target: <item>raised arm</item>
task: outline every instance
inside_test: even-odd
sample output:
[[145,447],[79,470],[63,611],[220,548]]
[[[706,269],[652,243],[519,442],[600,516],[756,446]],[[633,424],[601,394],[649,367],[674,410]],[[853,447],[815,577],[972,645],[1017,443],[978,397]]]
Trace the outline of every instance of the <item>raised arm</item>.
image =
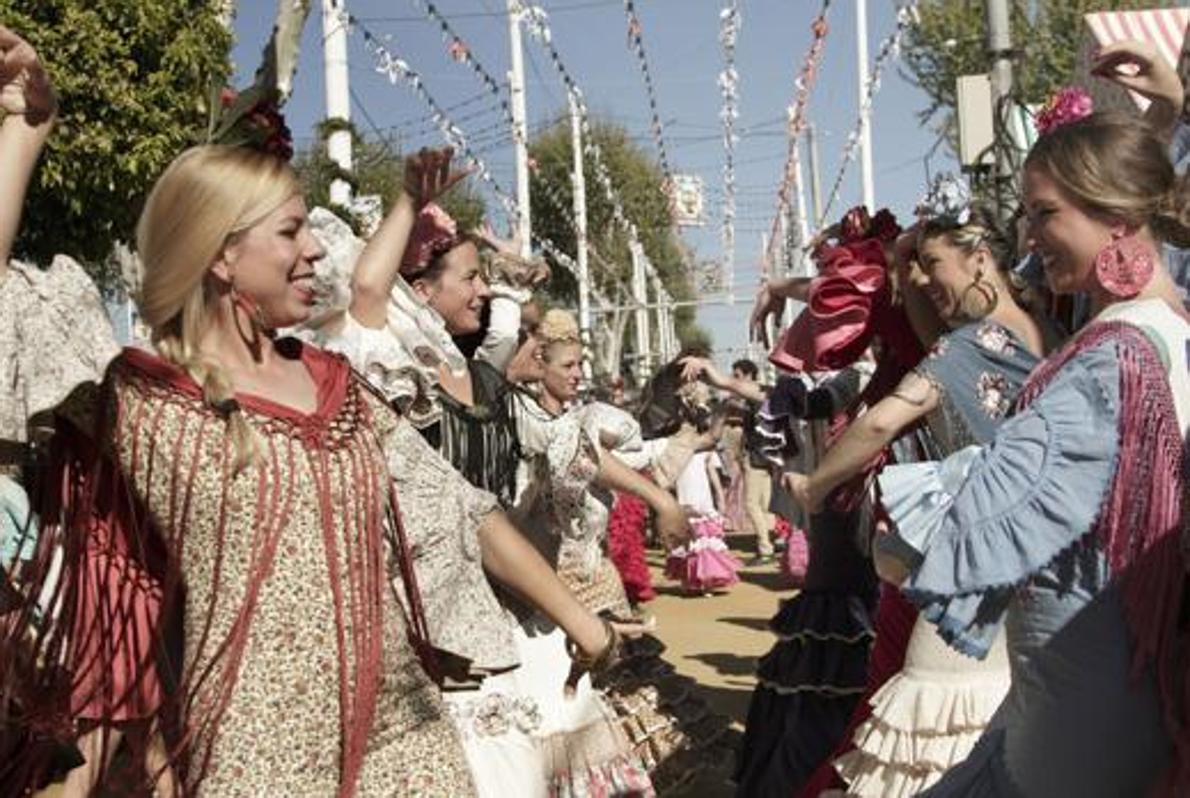
[[600,487],[636,495],[646,503],[657,515],[657,527],[659,536],[668,550],[685,542],[689,536],[688,522],[680,506],[672,495],[627,466],[610,453],[601,452],[598,472],[594,480]]
[[466,177],[468,171],[450,171],[453,150],[447,148],[440,150],[422,150],[405,160],[402,191],[392,209],[379,228],[369,240],[359,258],[352,277],[351,315],[365,326],[379,329],[386,324],[388,297],[399,275],[401,265],[419,210]]
[[767,393],[759,383],[727,376],[720,373],[708,359],[696,357],[688,357],[681,360],[681,364],[683,368],[683,379],[688,382],[698,379],[702,379],[714,387],[731,392],[747,400],[763,404],[767,397]]
[[0,127],[0,280],[5,276],[19,225],[28,185],[40,153],[49,135],[57,110],[56,100],[49,77],[33,47],[12,31],[0,24],[0,113],[4,114]]
[[801,506],[812,513],[820,510],[827,496],[837,487],[863,471],[870,462],[906,428],[933,410],[940,400],[939,391],[929,380],[915,373],[911,373],[902,380],[896,391],[878,403],[852,423],[844,434],[828,451],[816,470],[809,476],[794,473],[786,474],[783,478],[786,487]]

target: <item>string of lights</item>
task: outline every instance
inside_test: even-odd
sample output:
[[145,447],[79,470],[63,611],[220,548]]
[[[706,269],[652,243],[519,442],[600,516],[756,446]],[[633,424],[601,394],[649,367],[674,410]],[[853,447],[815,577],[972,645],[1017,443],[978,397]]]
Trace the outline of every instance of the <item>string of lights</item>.
[[[430,20],[438,26],[449,53],[456,62],[468,66],[485,87],[490,95],[497,98],[505,121],[498,126],[509,131],[506,135],[488,143],[486,147],[476,149],[479,154],[494,151],[502,144],[519,140],[520,132],[514,122],[511,106],[500,84],[476,56],[447,18],[432,0],[411,0],[414,6],[422,10]],[[562,197],[552,183],[542,178],[532,159],[529,165],[530,177],[533,182],[533,190],[547,200],[577,236],[577,225],[566,199]],[[593,246],[588,243],[588,250],[594,250]]]
[[806,127],[806,114],[810,93],[817,76],[829,29],[826,19],[833,0],[823,0],[821,9],[811,26],[813,39],[795,81],[795,98],[788,110],[788,128],[789,138],[786,158],[778,193],[778,206],[770,228],[768,244],[762,259],[762,273],[767,276],[770,270],[773,252],[777,241],[781,220],[788,211],[790,198],[799,164],[799,140]]
[[[478,177],[486,184],[496,197],[509,220],[514,218],[517,211],[516,203],[512,196],[502,187],[478,153],[474,151],[464,131],[456,125],[426,87],[421,75],[404,60],[395,55],[378,37],[352,17],[350,21],[352,28],[359,31],[364,40],[365,48],[374,59],[376,71],[385,76],[393,85],[402,84],[411,89],[427,106],[446,141],[462,155]],[[534,235],[536,242],[570,273],[577,275],[577,265],[552,242],[543,236]],[[593,290],[598,302],[607,304],[606,296]]]
[[651,117],[650,129],[657,147],[660,164],[668,185],[672,183],[672,176],[665,141],[663,124],[660,116],[656,90],[643,41],[643,29],[636,11],[634,0],[624,0],[624,7],[628,22],[628,46],[635,51],[645,86]]
[[739,79],[735,64],[735,51],[739,32],[742,21],[737,0],[729,0],[720,13],[720,27],[719,40],[723,49],[724,67],[717,78],[722,97],[722,107],[719,115],[722,125],[722,136],[724,151],[723,182],[721,210],[722,216],[722,267],[728,295],[734,291],[735,259],[736,182],[735,177],[735,146],[740,139],[734,127],[739,117],[738,104],[739,96],[738,89]]
[[875,96],[881,88],[881,76],[886,67],[899,57],[903,38],[911,26],[918,22],[918,0],[912,0],[897,11],[895,29],[883,41],[874,60],[872,71],[866,84],[858,118],[854,127],[847,137],[841,157],[840,165],[822,212],[823,218],[828,218],[831,210],[839,197],[846,172],[855,159],[860,143],[863,122],[868,116],[873,105]]

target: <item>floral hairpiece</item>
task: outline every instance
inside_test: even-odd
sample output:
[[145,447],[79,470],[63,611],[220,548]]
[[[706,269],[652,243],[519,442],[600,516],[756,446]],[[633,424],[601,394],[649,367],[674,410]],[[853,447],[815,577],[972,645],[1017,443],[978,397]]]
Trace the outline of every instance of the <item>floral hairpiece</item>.
[[1035,126],[1040,135],[1044,135],[1060,127],[1080,120],[1092,114],[1094,110],[1094,104],[1091,96],[1080,87],[1065,87],[1054,94],[1034,117]]
[[966,182],[948,171],[937,175],[926,194],[917,204],[915,212],[919,218],[945,220],[961,227],[970,223],[971,215],[970,207],[971,201],[970,192]]
[[241,93],[230,87],[223,88],[219,97],[219,106],[222,111],[209,136],[209,142],[231,146],[243,146],[253,148],[287,161],[293,157],[293,143],[291,133],[279,109],[281,96],[279,91],[255,86]]
[[459,245],[463,239],[458,232],[456,222],[448,213],[435,203],[431,202],[424,206],[417,215],[400,267],[401,274],[408,280],[412,280],[423,273],[434,259]]

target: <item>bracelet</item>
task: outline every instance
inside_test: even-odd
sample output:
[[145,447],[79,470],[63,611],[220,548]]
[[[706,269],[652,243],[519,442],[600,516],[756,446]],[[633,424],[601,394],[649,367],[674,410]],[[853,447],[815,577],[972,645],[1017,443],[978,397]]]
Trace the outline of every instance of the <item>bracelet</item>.
[[573,662],[584,670],[596,673],[605,670],[613,664],[617,657],[621,639],[620,634],[608,619],[600,618],[606,634],[607,641],[602,649],[596,655],[588,655],[568,636],[566,640],[566,647],[567,653]]

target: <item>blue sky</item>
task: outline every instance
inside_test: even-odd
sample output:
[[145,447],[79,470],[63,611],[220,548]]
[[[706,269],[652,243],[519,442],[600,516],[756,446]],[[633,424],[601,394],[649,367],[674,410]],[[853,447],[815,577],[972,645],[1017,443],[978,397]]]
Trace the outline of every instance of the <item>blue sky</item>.
[[[811,40],[810,28],[821,0],[740,0],[743,22],[737,46],[742,140],[737,145],[736,305],[700,307],[699,320],[711,333],[722,356],[730,356],[746,343],[746,320],[758,274],[761,234],[771,226],[786,146],[783,118],[794,93],[794,79]],[[721,254],[720,217],[723,154],[719,118],[721,99],[716,80],[723,63],[718,37],[721,0],[636,0],[673,171],[699,175],[708,183],[708,226],[681,233],[699,258],[716,258]],[[622,0],[541,0],[560,56],[585,93],[591,112],[623,123],[647,152],[657,153],[649,129],[647,96],[636,57],[627,45],[627,23]],[[477,145],[498,181],[509,191],[514,187],[511,145],[497,143],[503,112],[468,67],[452,61],[439,31],[412,0],[345,0],[349,11],[376,35],[391,37],[385,45],[421,73],[431,94],[445,108],[466,102],[450,115]],[[887,70],[874,106],[873,149],[876,202],[906,214],[925,189],[924,157],[935,144],[936,134],[920,124],[917,113],[928,104],[925,95],[902,78],[895,64]],[[827,194],[839,167],[841,152],[857,116],[855,0],[833,0],[828,18],[830,25],[821,71],[810,100],[810,118],[818,129],[823,191]],[[367,134],[375,127],[397,138],[403,149],[440,145],[444,141],[426,118],[428,110],[413,92],[377,74],[358,30],[348,42],[354,123]],[[437,4],[481,63],[500,79],[509,67],[509,40],[503,0],[438,0]],[[300,144],[324,113],[320,2],[316,1],[305,34],[296,88],[285,113]],[[562,84],[539,44],[524,36],[529,126],[546,125],[566,109]],[[249,79],[272,23],[276,0],[246,0],[237,4],[235,59],[241,86]],[[894,27],[896,4],[892,0],[868,0],[870,58]],[[851,164],[834,216],[860,199],[858,164]],[[930,163],[933,170],[955,168],[943,146]]]

